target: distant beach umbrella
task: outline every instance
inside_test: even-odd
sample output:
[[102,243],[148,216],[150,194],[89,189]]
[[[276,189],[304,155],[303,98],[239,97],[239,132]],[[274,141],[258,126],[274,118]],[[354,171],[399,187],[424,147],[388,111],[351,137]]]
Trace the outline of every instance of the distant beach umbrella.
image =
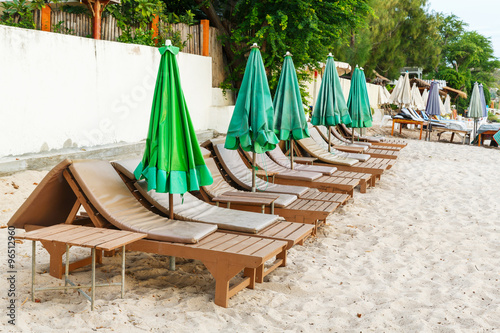
[[428,91],[429,90],[425,89],[422,94],[422,99],[424,103],[424,105],[427,105],[428,95]]
[[[351,123],[351,118],[349,114],[343,93],[339,77],[336,68],[333,56],[330,52],[327,58],[325,70],[315,106],[312,113],[311,122],[314,125],[322,125],[327,127],[334,126],[342,123],[347,125]],[[330,150],[330,143],[329,145],[329,152]],[[329,128],[329,133],[331,132]]]
[[448,94],[445,99],[444,106],[444,113],[447,114],[452,114],[451,105],[451,98],[449,94]]
[[411,104],[418,110],[425,110],[425,105],[421,95],[418,88],[417,89],[416,83],[414,83],[411,90],[411,98],[412,102]]
[[426,108],[426,112],[429,116],[429,120],[427,128],[428,133],[427,138],[429,141],[430,139],[431,121],[432,116],[435,115],[440,115],[441,113],[439,90],[438,83],[436,82],[431,82],[431,86],[428,94],[428,98]]
[[275,95],[273,100],[274,112],[274,131],[280,140],[286,141],[290,139],[290,157],[291,167],[293,170],[293,140],[298,140],[306,138],[310,136],[301,97],[299,85],[291,54],[287,52],[284,61]]
[[[366,85],[366,79],[363,71],[356,66],[352,77],[348,101],[347,105],[352,122],[346,126],[353,128],[364,128],[372,126],[372,115]],[[354,133],[351,140],[354,141]]]
[[482,105],[483,109],[483,113],[482,117],[488,117],[488,115],[486,103],[484,93],[483,85],[481,84],[479,84],[479,89],[481,100]]
[[398,105],[397,97],[401,88],[403,81],[403,77],[401,74],[398,80],[396,80],[396,84],[391,93],[389,99],[389,103]]
[[468,113],[468,117],[473,118],[474,118],[474,137],[477,133],[477,122],[479,117],[480,119],[483,115],[483,105],[481,100],[481,96],[479,86],[477,82],[475,82],[474,85],[470,100],[470,103]]
[[401,89],[398,95],[397,100],[401,108],[402,107],[411,107],[412,105],[411,92],[411,88],[409,78],[409,74],[410,73],[406,72],[403,78],[403,81],[400,89]]

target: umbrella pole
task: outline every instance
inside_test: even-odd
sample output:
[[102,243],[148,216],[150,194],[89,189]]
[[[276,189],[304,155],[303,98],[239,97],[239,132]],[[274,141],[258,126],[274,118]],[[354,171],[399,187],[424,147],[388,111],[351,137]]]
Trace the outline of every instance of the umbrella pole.
[[351,130],[351,142],[354,143],[354,136],[355,130],[354,126]]
[[253,152],[252,163],[252,186],[251,190],[252,192],[256,192],[256,172],[255,168],[256,162],[256,154],[257,153]]
[[328,152],[331,152],[331,129],[329,125],[328,128]]
[[293,137],[290,137],[290,151],[289,149],[290,157],[291,168],[292,170],[294,169],[293,158],[294,153],[293,142]]
[[[171,193],[169,193],[169,219],[174,219],[174,213],[173,194]],[[169,270],[174,271],[175,271],[175,256],[170,256],[169,259]]]

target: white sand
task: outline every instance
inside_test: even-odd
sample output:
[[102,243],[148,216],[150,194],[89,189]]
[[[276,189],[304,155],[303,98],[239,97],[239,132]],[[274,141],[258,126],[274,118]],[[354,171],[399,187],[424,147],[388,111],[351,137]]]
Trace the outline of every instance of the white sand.
[[[338,211],[321,230],[317,238],[290,250],[288,266],[277,270],[254,290],[243,290],[230,300],[230,308],[224,309],[213,304],[214,281],[201,263],[178,259],[178,271],[170,273],[166,257],[132,252],[128,257],[127,290],[125,299],[119,299],[119,287],[97,289],[97,311],[90,312],[89,303],[76,293],[49,292],[37,294],[40,304],[29,301],[19,306],[29,295],[31,243],[18,244],[17,283],[17,330],[22,331],[97,331],[101,332],[158,331],[226,331],[291,332],[310,331],[367,332],[481,332],[500,328],[500,248],[499,187],[500,150],[410,140],[408,147],[402,150],[394,168],[384,174],[377,186],[364,194],[356,193],[354,201]],[[4,225],[46,172],[29,171],[0,179],[0,225]],[[99,277],[119,281],[119,258],[104,258],[105,264],[99,268]],[[42,272],[48,269],[48,255],[39,247],[37,280],[45,284],[56,284],[61,282]],[[0,229],[0,272],[6,272],[6,229]],[[4,313],[7,292],[3,286],[0,291],[2,313],[0,331],[12,330]],[[89,268],[73,272],[72,279],[85,284],[90,277]],[[12,180],[21,187],[16,190],[11,186]],[[74,250],[75,255],[82,256],[85,252]]]

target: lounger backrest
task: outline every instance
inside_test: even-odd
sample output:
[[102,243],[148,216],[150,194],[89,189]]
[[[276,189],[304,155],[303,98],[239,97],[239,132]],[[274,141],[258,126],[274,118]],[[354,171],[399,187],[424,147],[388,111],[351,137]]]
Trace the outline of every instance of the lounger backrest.
[[158,240],[185,243],[196,243],[203,238],[217,230],[217,226],[208,224],[170,220],[155,214],[147,209],[135,198],[109,162],[94,160],[73,161],[69,168],[73,177],[92,206],[109,222],[120,229],[124,230],[140,232],[148,234],[148,238]]
[[[294,163],[294,168],[297,170],[309,171],[314,172],[318,172],[328,176],[332,175],[338,168],[333,167],[313,165],[309,165]],[[277,163],[285,167],[289,168],[291,164],[289,157],[288,158],[278,146],[273,150],[267,152],[271,159]]]
[[305,138],[297,141],[300,146],[310,155],[319,159],[322,161],[329,162],[340,165],[352,166],[358,163],[358,160],[351,159],[349,158],[339,157],[333,154],[328,153],[328,151],[319,146],[312,138]]
[[[270,172],[277,172],[283,178],[293,179],[307,181],[313,181],[323,176],[323,174],[318,172],[295,169],[293,170],[281,166],[275,162],[265,153],[260,153],[262,154],[257,154],[256,161],[257,166],[261,169]],[[253,154],[252,152],[245,152],[249,159],[252,160]]]
[[203,188],[208,195],[212,197],[217,197],[215,196],[221,195],[225,192],[230,191],[236,191],[236,189],[229,184],[223,177],[218,168],[214,159],[212,158],[205,158],[205,162],[211,173],[213,178],[213,182],[211,185],[203,186]]
[[53,168],[43,179],[12,217],[7,225],[22,229],[27,224],[47,226],[64,223],[77,199],[71,188],[63,176],[63,171],[71,164],[71,160],[65,159]]
[[[229,150],[224,148],[223,144],[213,144],[214,150],[220,162],[233,181],[243,188],[251,191],[252,173],[247,167],[236,150]],[[263,191],[267,191],[275,193],[280,193],[291,194],[299,196],[307,192],[310,188],[306,187],[283,185],[279,185],[267,182],[257,177],[256,182],[257,189]]]

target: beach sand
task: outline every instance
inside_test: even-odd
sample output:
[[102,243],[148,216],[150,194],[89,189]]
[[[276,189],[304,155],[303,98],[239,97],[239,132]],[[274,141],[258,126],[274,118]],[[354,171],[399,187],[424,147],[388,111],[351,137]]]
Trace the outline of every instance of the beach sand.
[[[87,331],[108,332],[152,331],[157,332],[249,332],[484,332],[500,328],[500,193],[499,178],[500,150],[454,144],[409,140],[408,146],[402,150],[395,166],[384,174],[376,187],[363,194],[356,192],[354,200],[337,211],[319,231],[318,236],[290,250],[287,267],[277,269],[253,290],[243,290],[231,299],[227,310],[213,304],[214,280],[200,262],[178,258],[176,272],[168,271],[168,259],[162,256],[131,252],[127,257],[126,298],[120,299],[119,287],[97,289],[96,310],[91,313],[89,303],[76,292],[38,292],[39,304],[29,301],[31,242],[17,243],[16,326],[8,325],[6,314],[7,291],[2,282],[0,292],[0,331],[73,332]],[[0,225],[4,225],[46,173],[42,171],[27,171],[0,179]],[[119,282],[120,256],[104,259],[104,265],[98,267],[98,279]],[[37,253],[38,283],[56,285],[62,282],[48,275],[48,254],[39,246]],[[7,228],[0,230],[0,271],[5,282],[7,275]],[[88,283],[91,269],[86,267],[71,273],[71,278],[79,283]],[[83,257],[87,252],[75,248],[74,257]]]

